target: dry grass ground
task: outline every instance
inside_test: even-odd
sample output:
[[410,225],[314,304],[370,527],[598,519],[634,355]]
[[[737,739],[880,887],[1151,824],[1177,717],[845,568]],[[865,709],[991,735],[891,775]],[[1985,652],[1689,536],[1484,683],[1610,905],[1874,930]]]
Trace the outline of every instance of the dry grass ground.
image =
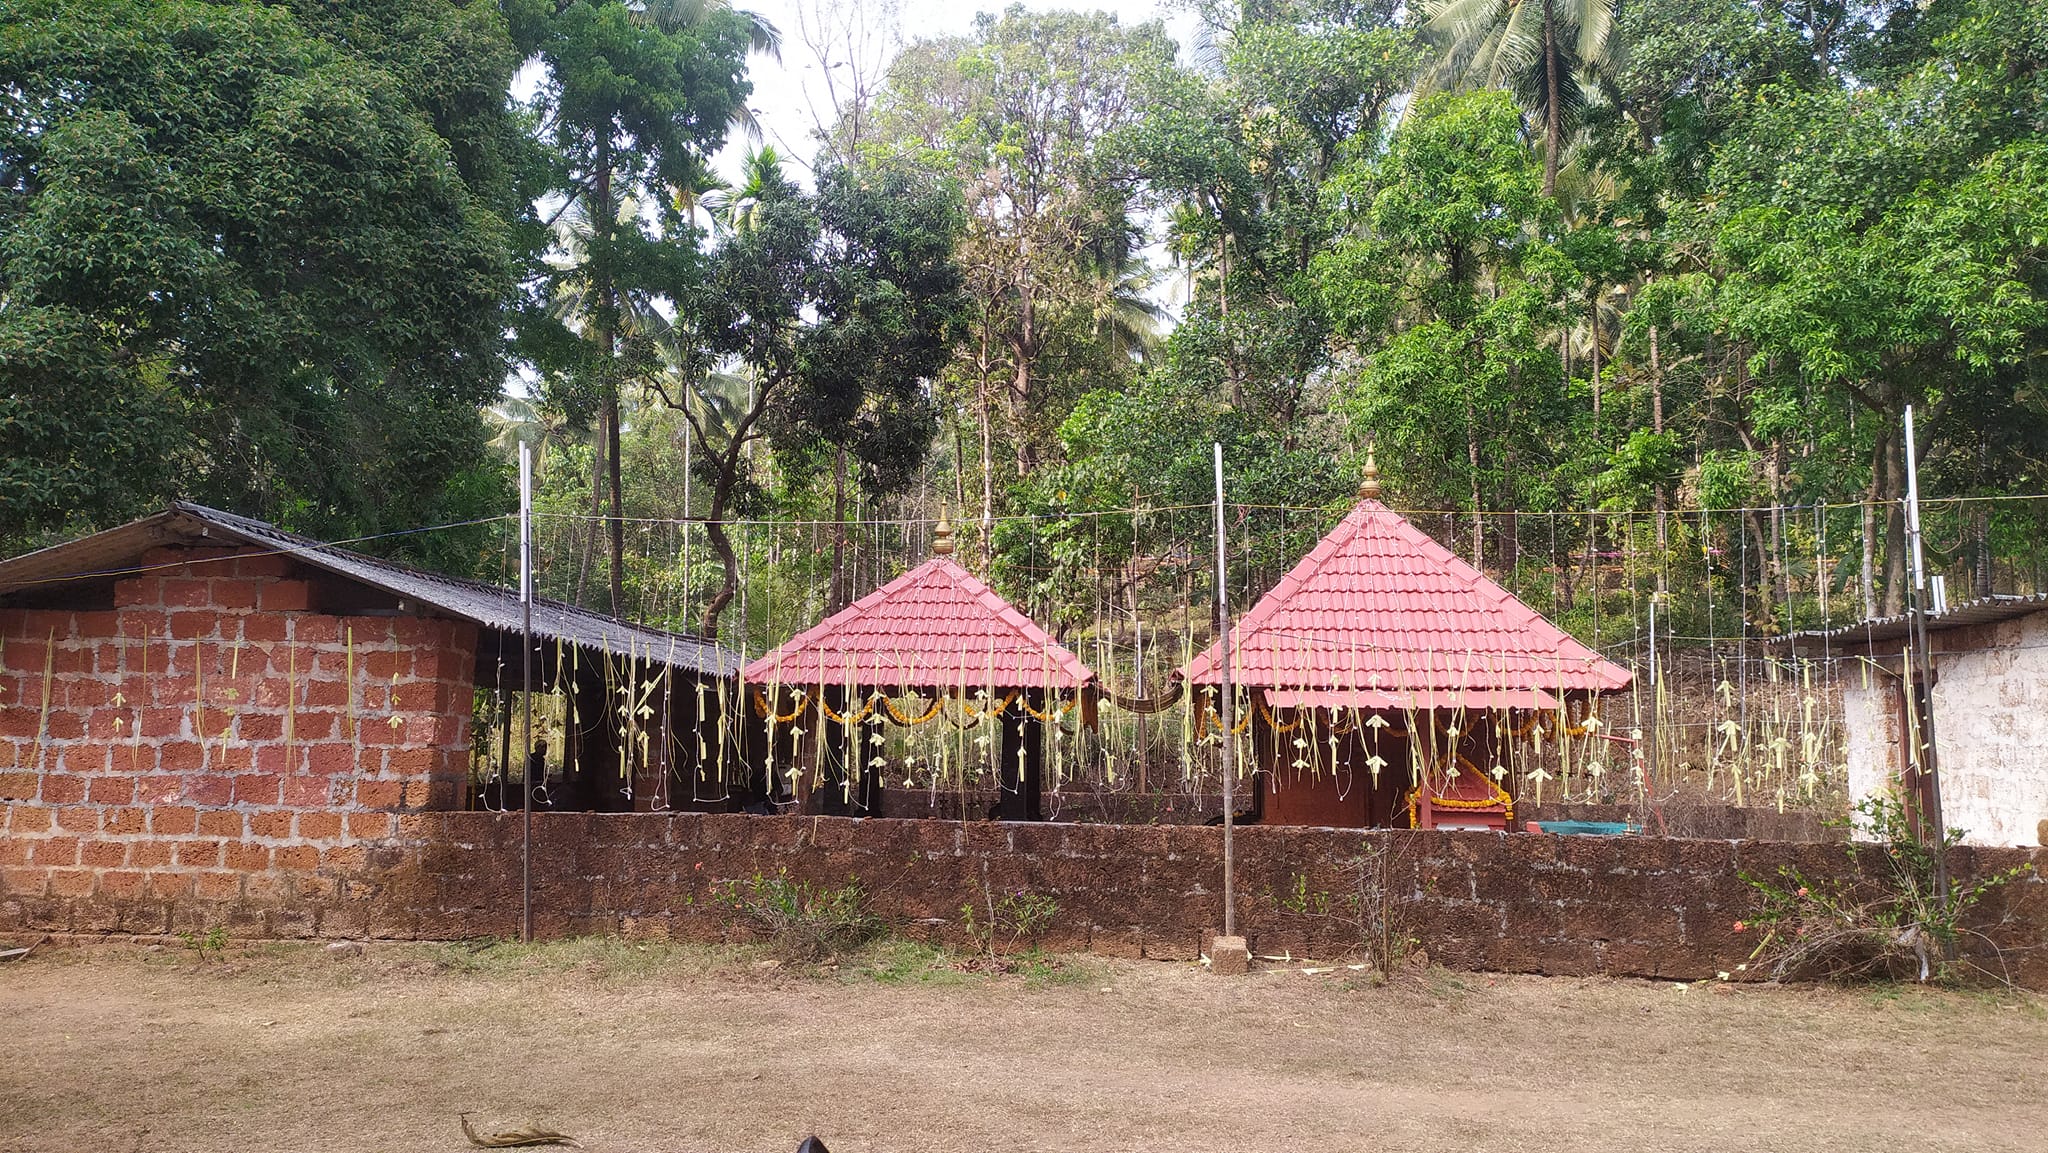
[[1013,1150],[1934,1150],[2048,1149],[2048,1015],[2038,1000],[1895,989],[1743,988],[1413,972],[1387,988],[1289,970],[1230,980],[1184,966],[1080,960],[1052,970],[1001,977],[968,976],[912,946],[884,946],[825,974],[759,968],[744,953],[595,941],[540,947],[387,946],[336,959],[316,947],[267,946],[203,960],[189,947],[49,949],[0,970],[0,1150],[463,1150],[455,1112],[473,1108],[482,1123],[537,1119],[575,1135],[591,1150],[787,1152],[814,1130],[838,1153]]

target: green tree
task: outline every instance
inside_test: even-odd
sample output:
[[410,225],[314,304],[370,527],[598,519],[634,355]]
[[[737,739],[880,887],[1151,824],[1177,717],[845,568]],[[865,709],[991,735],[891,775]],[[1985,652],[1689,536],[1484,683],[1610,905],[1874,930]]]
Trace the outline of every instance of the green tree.
[[[716,150],[749,91],[743,61],[762,31],[758,18],[720,4],[659,5],[653,10],[619,0],[513,0],[507,5],[513,34],[544,71],[534,108],[561,163],[549,198],[558,212],[578,208],[590,229],[575,252],[555,261],[547,281],[568,277],[588,282],[587,307],[565,325],[579,340],[548,331],[528,333],[525,348],[554,388],[597,417],[603,485],[608,513],[609,588],[611,611],[622,612],[625,562],[619,401],[623,389],[646,376],[655,359],[652,343],[626,341],[629,299],[673,295],[691,280],[696,253],[693,227],[684,212],[703,181],[703,158]],[[535,314],[528,327],[550,328],[548,320]]]
[[[715,637],[721,614],[739,590],[739,563],[725,523],[747,478],[747,447],[766,438],[788,464],[822,443],[861,463],[875,492],[900,486],[915,472],[937,429],[928,384],[951,354],[963,302],[953,252],[962,224],[952,198],[899,173],[869,174],[828,166],[811,196],[767,171],[746,228],[730,233],[710,257],[703,281],[679,299],[673,383],[656,382],[669,406],[682,412],[706,453],[697,459],[711,490],[705,515],[707,537],[724,570],[724,582],[703,609],[702,632]],[[744,402],[732,390],[707,387],[730,379],[736,370],[749,384]]]
[[[1506,93],[1484,91],[1424,99],[1413,109],[1383,159],[1340,174],[1336,181],[1352,208],[1352,228],[1316,266],[1339,334],[1357,344],[1355,382],[1344,402],[1356,421],[1378,439],[1409,499],[1472,511],[1470,557],[1476,565],[1486,557],[1483,510],[1557,506],[1559,494],[1547,490],[1561,371],[1552,334],[1561,318],[1555,303],[1576,276],[1564,251],[1547,239],[1558,227],[1555,203],[1543,195],[1537,162],[1520,140],[1520,114]],[[1512,525],[1501,528],[1512,560]]]
[[1547,197],[1555,192],[1565,141],[1565,128],[1585,103],[1584,87],[1610,71],[1618,55],[1613,31],[1618,0],[1428,0],[1428,29],[1444,49],[1426,81],[1429,88],[1475,85],[1510,89],[1542,123],[1545,146],[1542,190]]
[[982,15],[972,36],[921,42],[899,56],[867,122],[867,163],[902,167],[948,179],[965,205],[968,227],[958,256],[974,306],[969,339],[950,373],[979,434],[983,521],[995,513],[997,433],[1008,438],[1013,477],[1027,476],[1055,447],[1053,432],[1077,396],[1093,383],[1128,380],[1132,365],[1103,325],[1138,239],[1132,214],[1138,174],[1103,144],[1150,111],[1151,81],[1169,67],[1175,47],[1156,23],[1126,29],[1106,13],[1030,12],[1014,5],[998,17]]
[[[284,8],[184,0],[25,0],[9,7],[0,45],[0,425],[0,535],[95,526],[177,493],[224,505],[319,535],[346,536],[458,519],[502,506],[502,472],[486,456],[480,410],[498,391],[519,244],[508,221],[520,182],[521,144],[501,99],[517,57],[496,12],[425,0],[386,6],[406,17],[360,46],[310,30]],[[465,47],[460,59],[437,60],[427,28]]]

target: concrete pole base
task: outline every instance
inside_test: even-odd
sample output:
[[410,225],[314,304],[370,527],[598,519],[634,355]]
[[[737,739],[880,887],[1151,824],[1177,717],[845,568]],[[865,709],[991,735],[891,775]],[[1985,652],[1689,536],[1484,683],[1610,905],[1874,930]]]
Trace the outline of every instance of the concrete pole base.
[[1241,936],[1216,936],[1211,942],[1209,953],[1212,973],[1231,975],[1242,975],[1248,972],[1250,956],[1245,938]]

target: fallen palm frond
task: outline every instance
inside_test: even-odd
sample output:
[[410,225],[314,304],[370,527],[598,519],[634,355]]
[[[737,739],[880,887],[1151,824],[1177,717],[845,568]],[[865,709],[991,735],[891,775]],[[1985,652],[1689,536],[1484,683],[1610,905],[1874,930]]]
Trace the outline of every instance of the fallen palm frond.
[[568,1135],[533,1124],[480,1136],[468,1121],[469,1111],[462,1111],[458,1116],[463,1134],[471,1145],[482,1148],[498,1148],[552,1145],[578,1146],[577,1142]]
[[0,962],[22,960],[26,959],[33,950],[48,940],[48,936],[44,935],[25,947],[9,948],[0,951]]

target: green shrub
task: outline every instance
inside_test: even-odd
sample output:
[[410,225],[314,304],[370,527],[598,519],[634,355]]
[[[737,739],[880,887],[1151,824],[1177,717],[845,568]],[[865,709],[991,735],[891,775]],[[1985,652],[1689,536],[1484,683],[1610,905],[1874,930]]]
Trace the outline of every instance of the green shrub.
[[1874,857],[1880,866],[1848,880],[1816,880],[1787,865],[1772,878],[1742,877],[1761,896],[1757,912],[1734,925],[1738,932],[1757,932],[1759,940],[1749,959],[1766,967],[1774,978],[1813,977],[1841,980],[1908,977],[1920,981],[1957,979],[1977,966],[1962,957],[1968,914],[1992,891],[2028,873],[2024,866],[1950,885],[1944,900],[1936,878],[1941,855],[1961,841],[1962,831],[1951,828],[1939,849],[1921,843],[1900,800],[1885,794],[1858,801],[1848,819],[1853,835],[1846,849],[1852,863],[1863,866]]
[[1054,898],[1019,889],[998,899],[985,890],[986,914],[978,914],[972,902],[961,906],[963,927],[980,952],[993,956],[998,939],[1008,943],[1029,942],[1035,945],[1040,934],[1058,914],[1059,906]]
[[744,881],[726,881],[712,887],[712,899],[738,921],[765,938],[778,957],[793,962],[814,962],[863,944],[879,935],[882,925],[868,910],[864,891],[854,882],[831,888],[815,888],[807,882],[792,880],[785,869],[772,876],[756,875]]
[[182,930],[177,934],[186,946],[196,951],[202,961],[223,956],[229,942],[229,938],[224,925],[215,924],[202,935],[190,930]]

